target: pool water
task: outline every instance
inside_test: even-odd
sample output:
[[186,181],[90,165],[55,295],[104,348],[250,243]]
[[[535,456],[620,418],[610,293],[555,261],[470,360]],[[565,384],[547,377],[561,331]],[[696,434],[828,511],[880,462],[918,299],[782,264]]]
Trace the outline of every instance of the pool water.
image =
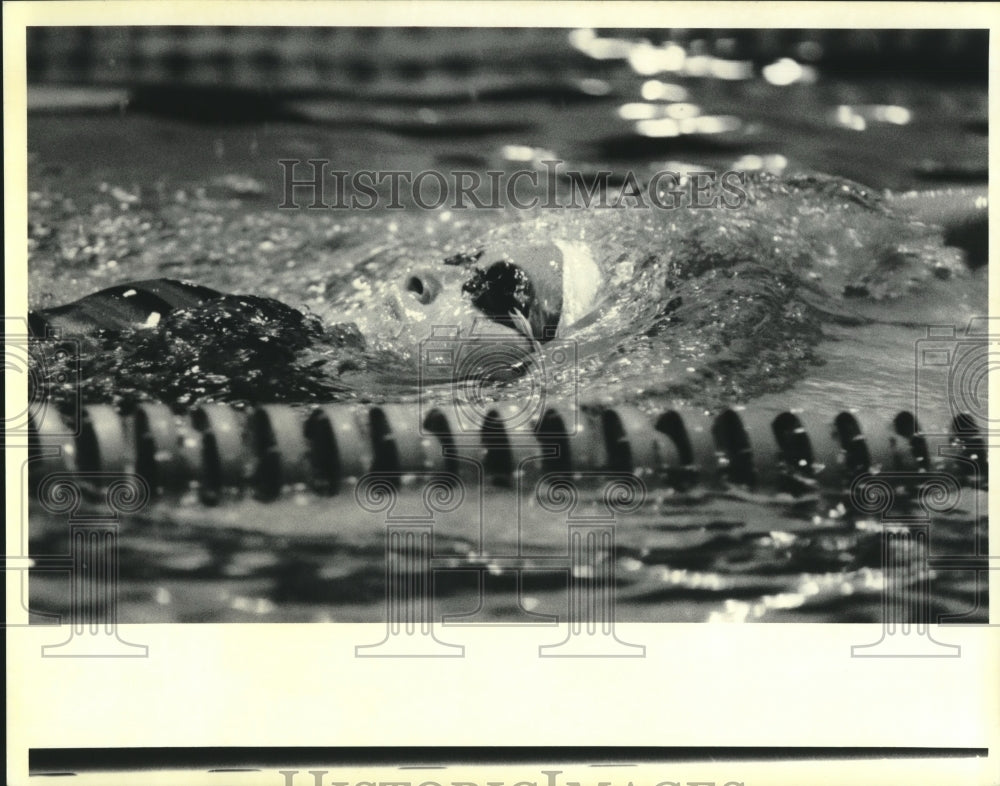
[[[940,235],[879,199],[881,192],[986,182],[986,85],[942,82],[898,73],[788,81],[756,67],[742,80],[649,71],[627,61],[577,62],[552,75],[510,74],[515,88],[483,98],[445,94],[430,84],[407,92],[288,98],[238,122],[184,116],[156,91],[137,89],[124,112],[29,115],[29,305],[39,310],[124,281],[161,277],[188,279],[223,291],[276,299],[318,321],[306,340],[280,321],[260,329],[292,338],[289,352],[261,351],[246,334],[210,335],[214,311],[122,336],[106,337],[84,350],[83,396],[87,402],[163,399],[183,410],[203,401],[290,403],[414,401],[418,396],[418,350],[385,333],[385,294],[412,269],[498,242],[568,240],[587,244],[601,269],[603,298],[594,319],[559,337],[578,350],[577,373],[547,389],[552,397],[634,405],[649,413],[677,404],[709,410],[736,404],[766,412],[859,410],[877,421],[915,407],[915,348],[931,323],[963,326],[986,311],[986,265],[971,267]],[[799,500],[732,491],[727,493],[656,494],[617,526],[618,619],[660,621],[751,620],[861,621],[881,619],[881,527],[844,511],[830,498]],[[381,619],[385,604],[383,528],[349,500],[296,494],[270,504],[244,500],[217,508],[157,503],[122,531],[122,621],[329,621]],[[278,209],[287,200],[281,160],[330,160],[329,169],[516,171],[556,159],[585,178],[609,170],[615,184],[661,171],[746,171],[748,198],[739,209],[423,210],[406,198],[403,210]],[[933,612],[968,621],[985,621],[985,584],[972,569],[933,576]],[[976,553],[980,495],[972,493],[958,510],[934,522],[936,547],[947,553]],[[521,605],[543,615],[565,609],[566,571],[525,572]],[[444,613],[461,613],[475,598],[478,573],[439,579],[438,603]],[[496,569],[483,615],[494,621],[516,618],[514,575]],[[66,609],[66,581],[41,574],[32,577],[32,604],[39,611]],[[541,556],[565,548],[565,522],[532,517],[530,545]],[[464,555],[473,539],[460,515],[438,528],[442,553]],[[65,525],[35,512],[31,531],[40,546],[65,543]],[[512,505],[510,493],[484,490],[486,516],[502,521]],[[947,390],[920,390],[922,411],[950,414]],[[580,40],[554,30],[550,55],[556,63]],[[527,395],[526,380],[488,390],[497,401]],[[424,394],[447,406],[452,391],[445,385]],[[555,185],[562,196],[572,187],[565,177]]]

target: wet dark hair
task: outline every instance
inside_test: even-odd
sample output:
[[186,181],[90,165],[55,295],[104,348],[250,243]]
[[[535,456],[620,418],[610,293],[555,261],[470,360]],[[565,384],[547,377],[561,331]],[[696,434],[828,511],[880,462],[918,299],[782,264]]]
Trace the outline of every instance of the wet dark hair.
[[520,266],[508,260],[504,259],[494,262],[485,269],[478,267],[474,268],[472,277],[463,285],[463,291],[470,294],[474,305],[498,323],[524,331],[518,323],[518,314],[526,320],[531,331],[531,337],[540,342],[544,342],[554,338],[559,318],[558,312],[548,313],[543,307],[531,276]]
[[463,286],[463,291],[471,294],[474,305],[490,315],[504,315],[516,310],[527,316],[534,298],[534,290],[531,280],[522,268],[507,260],[502,260],[494,263],[486,269],[475,268],[472,276]]

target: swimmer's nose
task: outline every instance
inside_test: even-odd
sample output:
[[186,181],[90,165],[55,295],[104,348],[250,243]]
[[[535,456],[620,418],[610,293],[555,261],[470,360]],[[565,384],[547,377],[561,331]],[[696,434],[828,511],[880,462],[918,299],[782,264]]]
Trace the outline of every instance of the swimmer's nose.
[[419,302],[426,305],[430,303],[437,297],[441,290],[441,283],[433,274],[426,272],[418,272],[408,275],[404,282],[403,288],[407,292]]

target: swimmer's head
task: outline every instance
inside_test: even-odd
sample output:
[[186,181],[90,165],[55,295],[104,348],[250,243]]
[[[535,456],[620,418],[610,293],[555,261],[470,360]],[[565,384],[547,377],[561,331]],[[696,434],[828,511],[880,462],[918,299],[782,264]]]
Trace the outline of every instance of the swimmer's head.
[[387,319],[384,328],[397,348],[406,351],[430,337],[433,328],[448,328],[460,338],[483,335],[532,350],[561,334],[593,308],[600,286],[600,270],[583,244],[556,241],[548,243],[502,244],[451,257],[436,265],[409,267],[392,285],[385,301]]

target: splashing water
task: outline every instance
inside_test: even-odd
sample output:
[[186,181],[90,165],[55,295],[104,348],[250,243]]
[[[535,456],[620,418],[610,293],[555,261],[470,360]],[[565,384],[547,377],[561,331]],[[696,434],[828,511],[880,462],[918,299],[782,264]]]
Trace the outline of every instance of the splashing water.
[[[846,324],[873,324],[943,291],[959,292],[970,275],[958,250],[945,246],[938,231],[898,212],[864,187],[841,179],[813,176],[782,179],[761,174],[747,183],[745,202],[735,209],[576,209],[463,213],[458,219],[445,212],[333,221],[304,216],[277,215],[268,227],[271,236],[297,239],[294,263],[242,268],[232,258],[188,270],[199,283],[240,293],[174,312],[125,333],[101,333],[83,351],[84,384],[88,400],[162,398],[186,405],[212,400],[308,403],[332,399],[408,399],[420,393],[422,347],[435,329],[452,328],[455,344],[472,342],[474,325],[485,325],[493,340],[523,360],[528,373],[508,375],[486,390],[495,399],[515,396],[545,373],[545,349],[571,347],[572,370],[543,379],[552,396],[584,391],[594,400],[674,398],[709,407],[791,387],[819,361],[816,349],[828,327]],[[564,311],[552,344],[537,344],[543,325],[528,326],[529,305],[484,309],[471,292],[475,276],[499,258],[521,263],[520,255],[548,248],[559,258],[560,306]],[[164,252],[147,249],[142,272],[163,273]],[[227,226],[217,236],[239,236],[238,226]],[[202,252],[214,262],[212,246]],[[260,243],[269,253],[275,241]]]

